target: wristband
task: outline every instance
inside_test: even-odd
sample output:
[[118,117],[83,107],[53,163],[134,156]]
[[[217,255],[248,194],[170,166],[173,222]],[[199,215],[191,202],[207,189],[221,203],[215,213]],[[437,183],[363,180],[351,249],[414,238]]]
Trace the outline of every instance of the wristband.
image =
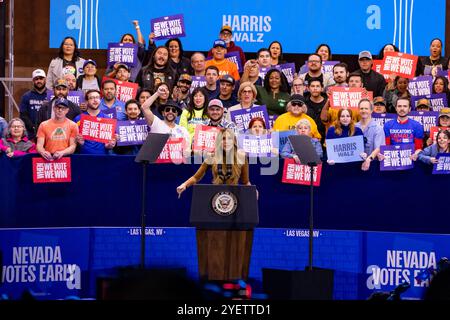
[[139,27],[141,26],[136,26],[135,28],[136,30],[141,28]]

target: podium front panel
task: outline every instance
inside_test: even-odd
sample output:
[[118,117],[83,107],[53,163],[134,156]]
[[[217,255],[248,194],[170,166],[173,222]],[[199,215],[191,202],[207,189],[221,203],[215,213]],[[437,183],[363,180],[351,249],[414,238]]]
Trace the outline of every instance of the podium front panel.
[[256,197],[256,186],[222,185],[214,185],[198,184],[193,186],[193,192],[191,208],[190,221],[191,225],[201,229],[214,230],[252,230],[259,222],[258,205]]

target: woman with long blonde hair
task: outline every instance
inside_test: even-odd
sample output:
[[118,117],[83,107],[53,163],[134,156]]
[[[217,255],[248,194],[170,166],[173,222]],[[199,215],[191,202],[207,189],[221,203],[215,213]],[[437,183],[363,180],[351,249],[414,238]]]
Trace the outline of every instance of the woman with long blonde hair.
[[207,156],[198,170],[194,175],[177,187],[177,191],[179,195],[192,185],[198,183],[204,176],[208,168],[211,168],[213,177],[212,182],[214,184],[219,184],[238,185],[240,180],[242,185],[251,185],[249,178],[249,168],[247,159],[244,152],[238,150],[236,135],[233,130],[227,129],[223,129],[219,133],[216,139],[215,151]]

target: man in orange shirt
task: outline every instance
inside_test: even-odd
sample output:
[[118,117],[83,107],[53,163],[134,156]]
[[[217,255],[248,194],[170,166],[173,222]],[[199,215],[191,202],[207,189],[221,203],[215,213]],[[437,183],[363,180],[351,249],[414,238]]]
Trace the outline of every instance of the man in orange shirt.
[[206,61],[206,68],[211,65],[216,66],[219,70],[219,75],[222,76],[228,74],[232,76],[236,81],[240,79],[239,73],[236,64],[224,58],[227,51],[226,42],[220,39],[214,40],[212,51],[213,59]]
[[64,98],[57,98],[53,106],[54,110],[54,117],[41,123],[38,129],[37,136],[37,144],[36,148],[43,158],[50,161],[53,160],[57,160],[64,156],[74,153],[76,146],[76,137],[78,133],[78,129],[76,123],[66,118],[66,116],[69,110],[69,101]]

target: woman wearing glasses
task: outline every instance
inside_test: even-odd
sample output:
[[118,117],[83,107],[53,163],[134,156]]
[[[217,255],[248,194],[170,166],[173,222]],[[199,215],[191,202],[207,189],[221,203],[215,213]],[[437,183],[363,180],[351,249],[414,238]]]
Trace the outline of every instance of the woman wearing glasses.
[[[323,158],[323,151],[320,140],[312,137],[311,134],[311,123],[306,119],[302,119],[297,122],[295,126],[295,130],[297,135],[303,135],[307,136],[311,138],[311,142],[319,158]],[[300,163],[298,156],[294,154],[291,143],[288,140],[280,154],[284,158],[293,158],[298,163]]]
[[5,152],[6,156],[11,158],[13,157],[22,156],[28,153],[36,153],[36,145],[32,141],[28,140],[24,122],[19,118],[13,118],[9,123],[6,135],[0,141],[0,151]]

